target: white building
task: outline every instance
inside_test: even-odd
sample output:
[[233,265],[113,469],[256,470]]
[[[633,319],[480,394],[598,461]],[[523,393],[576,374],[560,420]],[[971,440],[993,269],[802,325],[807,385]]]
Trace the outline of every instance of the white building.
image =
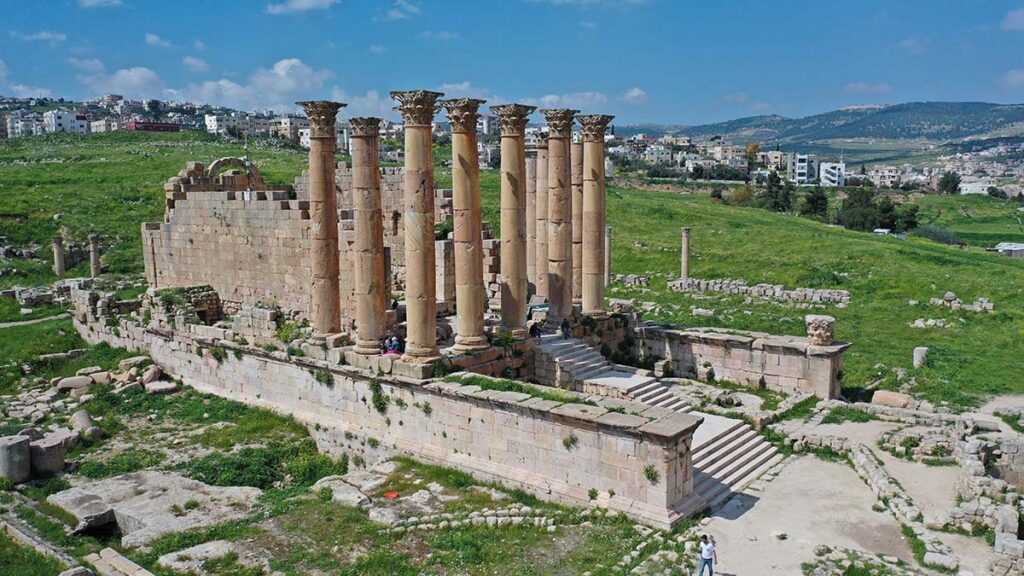
[[100,133],[118,131],[119,129],[119,123],[117,119],[105,118],[103,119],[97,120],[90,122],[90,133]]
[[672,161],[672,153],[670,149],[661,145],[653,145],[646,148],[643,155],[645,161],[655,164],[662,163],[668,163]]
[[964,178],[959,185],[959,194],[964,195],[982,195],[987,194],[989,188],[995,186],[995,181],[989,178]]
[[818,173],[818,177],[822,186],[835,187],[845,186],[846,178],[846,167],[844,162],[823,162],[819,164]]
[[[347,121],[343,122],[339,121],[336,125],[336,144],[338,150],[348,151],[350,144],[350,125]],[[298,129],[298,141],[301,147],[309,150],[311,137],[311,129],[308,127]]]
[[9,113],[6,120],[6,126],[7,138],[16,138],[44,134],[45,130],[43,122],[37,116],[29,114],[23,110],[17,110]]
[[89,132],[89,124],[86,115],[63,109],[44,111],[43,118],[43,122],[46,132],[51,133],[65,132],[85,134]]
[[807,184],[813,182],[817,176],[816,171],[816,160],[812,155],[798,154],[794,154],[788,158],[787,173],[788,180],[796,184]]
[[876,187],[887,188],[891,188],[898,187],[901,182],[901,177],[898,168],[891,166],[880,166],[872,169],[869,174],[869,178]]

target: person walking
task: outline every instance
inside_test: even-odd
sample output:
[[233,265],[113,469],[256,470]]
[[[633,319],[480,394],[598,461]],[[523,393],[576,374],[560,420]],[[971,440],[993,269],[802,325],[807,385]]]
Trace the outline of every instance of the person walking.
[[569,339],[570,335],[570,324],[567,318],[563,318],[563,319],[560,325],[560,329],[564,339]]
[[700,546],[700,560],[698,576],[703,576],[705,571],[706,566],[708,569],[708,576],[714,576],[714,566],[717,565],[717,553],[713,541],[710,540],[707,534],[701,535]]

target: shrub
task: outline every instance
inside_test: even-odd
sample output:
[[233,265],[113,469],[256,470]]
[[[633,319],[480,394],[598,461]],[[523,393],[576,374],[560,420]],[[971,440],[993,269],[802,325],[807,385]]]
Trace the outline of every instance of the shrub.
[[332,374],[328,370],[324,369],[317,369],[314,373],[314,377],[316,381],[325,386],[330,387],[334,386],[334,380]]
[[376,411],[381,414],[386,414],[391,398],[384,393],[381,384],[376,380],[371,380],[370,384],[371,396],[371,403]]
[[589,500],[593,501],[594,500],[598,497],[598,490],[595,488],[590,488],[588,492],[588,496]]
[[649,482],[653,483],[657,483],[660,479],[660,475],[658,471],[654,465],[649,464],[644,467],[643,473],[645,477]]
[[226,359],[227,355],[226,349],[220,346],[215,346],[210,349],[211,356],[219,363],[221,363]]
[[578,445],[579,440],[573,433],[568,436],[563,438],[562,442],[564,447],[568,450],[571,450]]

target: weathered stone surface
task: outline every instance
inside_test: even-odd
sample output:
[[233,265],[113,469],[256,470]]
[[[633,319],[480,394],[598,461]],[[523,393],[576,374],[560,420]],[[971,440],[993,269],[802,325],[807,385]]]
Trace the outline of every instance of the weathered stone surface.
[[137,367],[150,361],[149,356],[135,356],[120,361],[118,364],[118,372],[125,372],[134,367]]
[[16,484],[27,481],[30,476],[30,439],[26,436],[14,436],[0,437],[0,478],[5,478]]
[[344,480],[342,476],[327,476],[317,481],[312,487],[313,492],[323,489],[330,490],[332,495],[332,501],[349,506],[361,508],[369,508],[371,500],[357,488]]
[[84,567],[79,566],[77,567],[71,568],[60,573],[58,576],[94,576],[94,573],[90,570]]
[[69,420],[69,423],[74,431],[83,432],[93,426],[93,421],[91,416],[86,410],[79,410],[73,414]]
[[144,386],[159,379],[162,374],[160,367],[154,364],[148,367],[142,377],[141,382]]
[[885,390],[876,390],[872,397],[872,403],[899,408],[904,408],[914,400],[911,395]]
[[232,542],[224,540],[214,540],[161,556],[157,561],[159,565],[173,570],[178,573],[191,573],[204,574],[203,565],[208,561],[218,559],[232,553],[236,554],[238,563],[245,567],[254,566],[265,566],[268,560],[265,556],[268,552],[260,548],[248,545],[244,542]]
[[[246,515],[261,493],[259,489],[247,487],[216,487],[172,473],[145,471],[101,480],[53,494],[46,500],[63,508],[79,520],[77,530],[101,526],[115,521],[123,534],[122,545],[129,547],[140,546],[161,535],[217,523]],[[197,501],[199,506],[187,511],[184,504],[191,500]],[[186,512],[174,514],[172,508]]]
[[155,381],[146,384],[144,386],[147,393],[152,394],[164,394],[174,392],[178,386],[176,382],[170,381]]
[[830,316],[822,315],[807,315],[805,318],[807,329],[807,333],[810,344],[820,346],[826,346],[831,345],[834,339],[835,327],[835,318]]
[[57,389],[63,392],[67,392],[71,390],[87,388],[94,383],[91,377],[82,375],[77,375],[64,378],[59,381],[57,385]]
[[31,466],[32,473],[36,475],[55,474],[63,471],[65,464],[64,458],[65,450],[63,437],[56,435],[49,435],[44,438],[30,442]]
[[360,491],[365,493],[372,492],[386,484],[387,476],[383,474],[375,473],[368,471],[356,470],[348,473],[341,477],[347,483],[355,487]]
[[929,351],[929,347],[915,347],[913,351],[913,367],[916,369],[922,368],[927,360],[927,358]]

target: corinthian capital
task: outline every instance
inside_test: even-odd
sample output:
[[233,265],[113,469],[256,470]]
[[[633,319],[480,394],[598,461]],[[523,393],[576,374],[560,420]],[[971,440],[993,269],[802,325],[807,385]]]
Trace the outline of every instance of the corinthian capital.
[[575,114],[580,111],[571,109],[543,109],[539,111],[544,115],[549,127],[550,137],[557,138],[568,138],[572,136],[572,128]]
[[502,137],[507,137],[524,136],[529,117],[536,109],[537,107],[519,104],[504,104],[490,107],[492,111],[498,118],[500,123],[501,133]]
[[608,125],[615,117],[610,115],[590,114],[592,115],[579,115],[575,117],[581,123],[581,129],[584,141],[597,142],[604,142],[604,136]]
[[381,119],[376,117],[354,117],[349,120],[353,137],[358,137],[379,136],[379,130]]
[[412,90],[410,91],[395,91],[390,93],[391,97],[400,103],[395,108],[402,116],[406,126],[430,126],[437,111],[437,100],[444,93],[422,90]]
[[441,104],[446,110],[453,133],[475,133],[477,128],[477,123],[479,118],[478,107],[486,101],[472,98],[460,98],[456,99],[445,100]]
[[336,115],[341,108],[347,105],[343,103],[330,101],[319,100],[317,101],[300,101],[296,104],[302,106],[310,122],[311,129],[309,134],[313,138],[335,138]]

